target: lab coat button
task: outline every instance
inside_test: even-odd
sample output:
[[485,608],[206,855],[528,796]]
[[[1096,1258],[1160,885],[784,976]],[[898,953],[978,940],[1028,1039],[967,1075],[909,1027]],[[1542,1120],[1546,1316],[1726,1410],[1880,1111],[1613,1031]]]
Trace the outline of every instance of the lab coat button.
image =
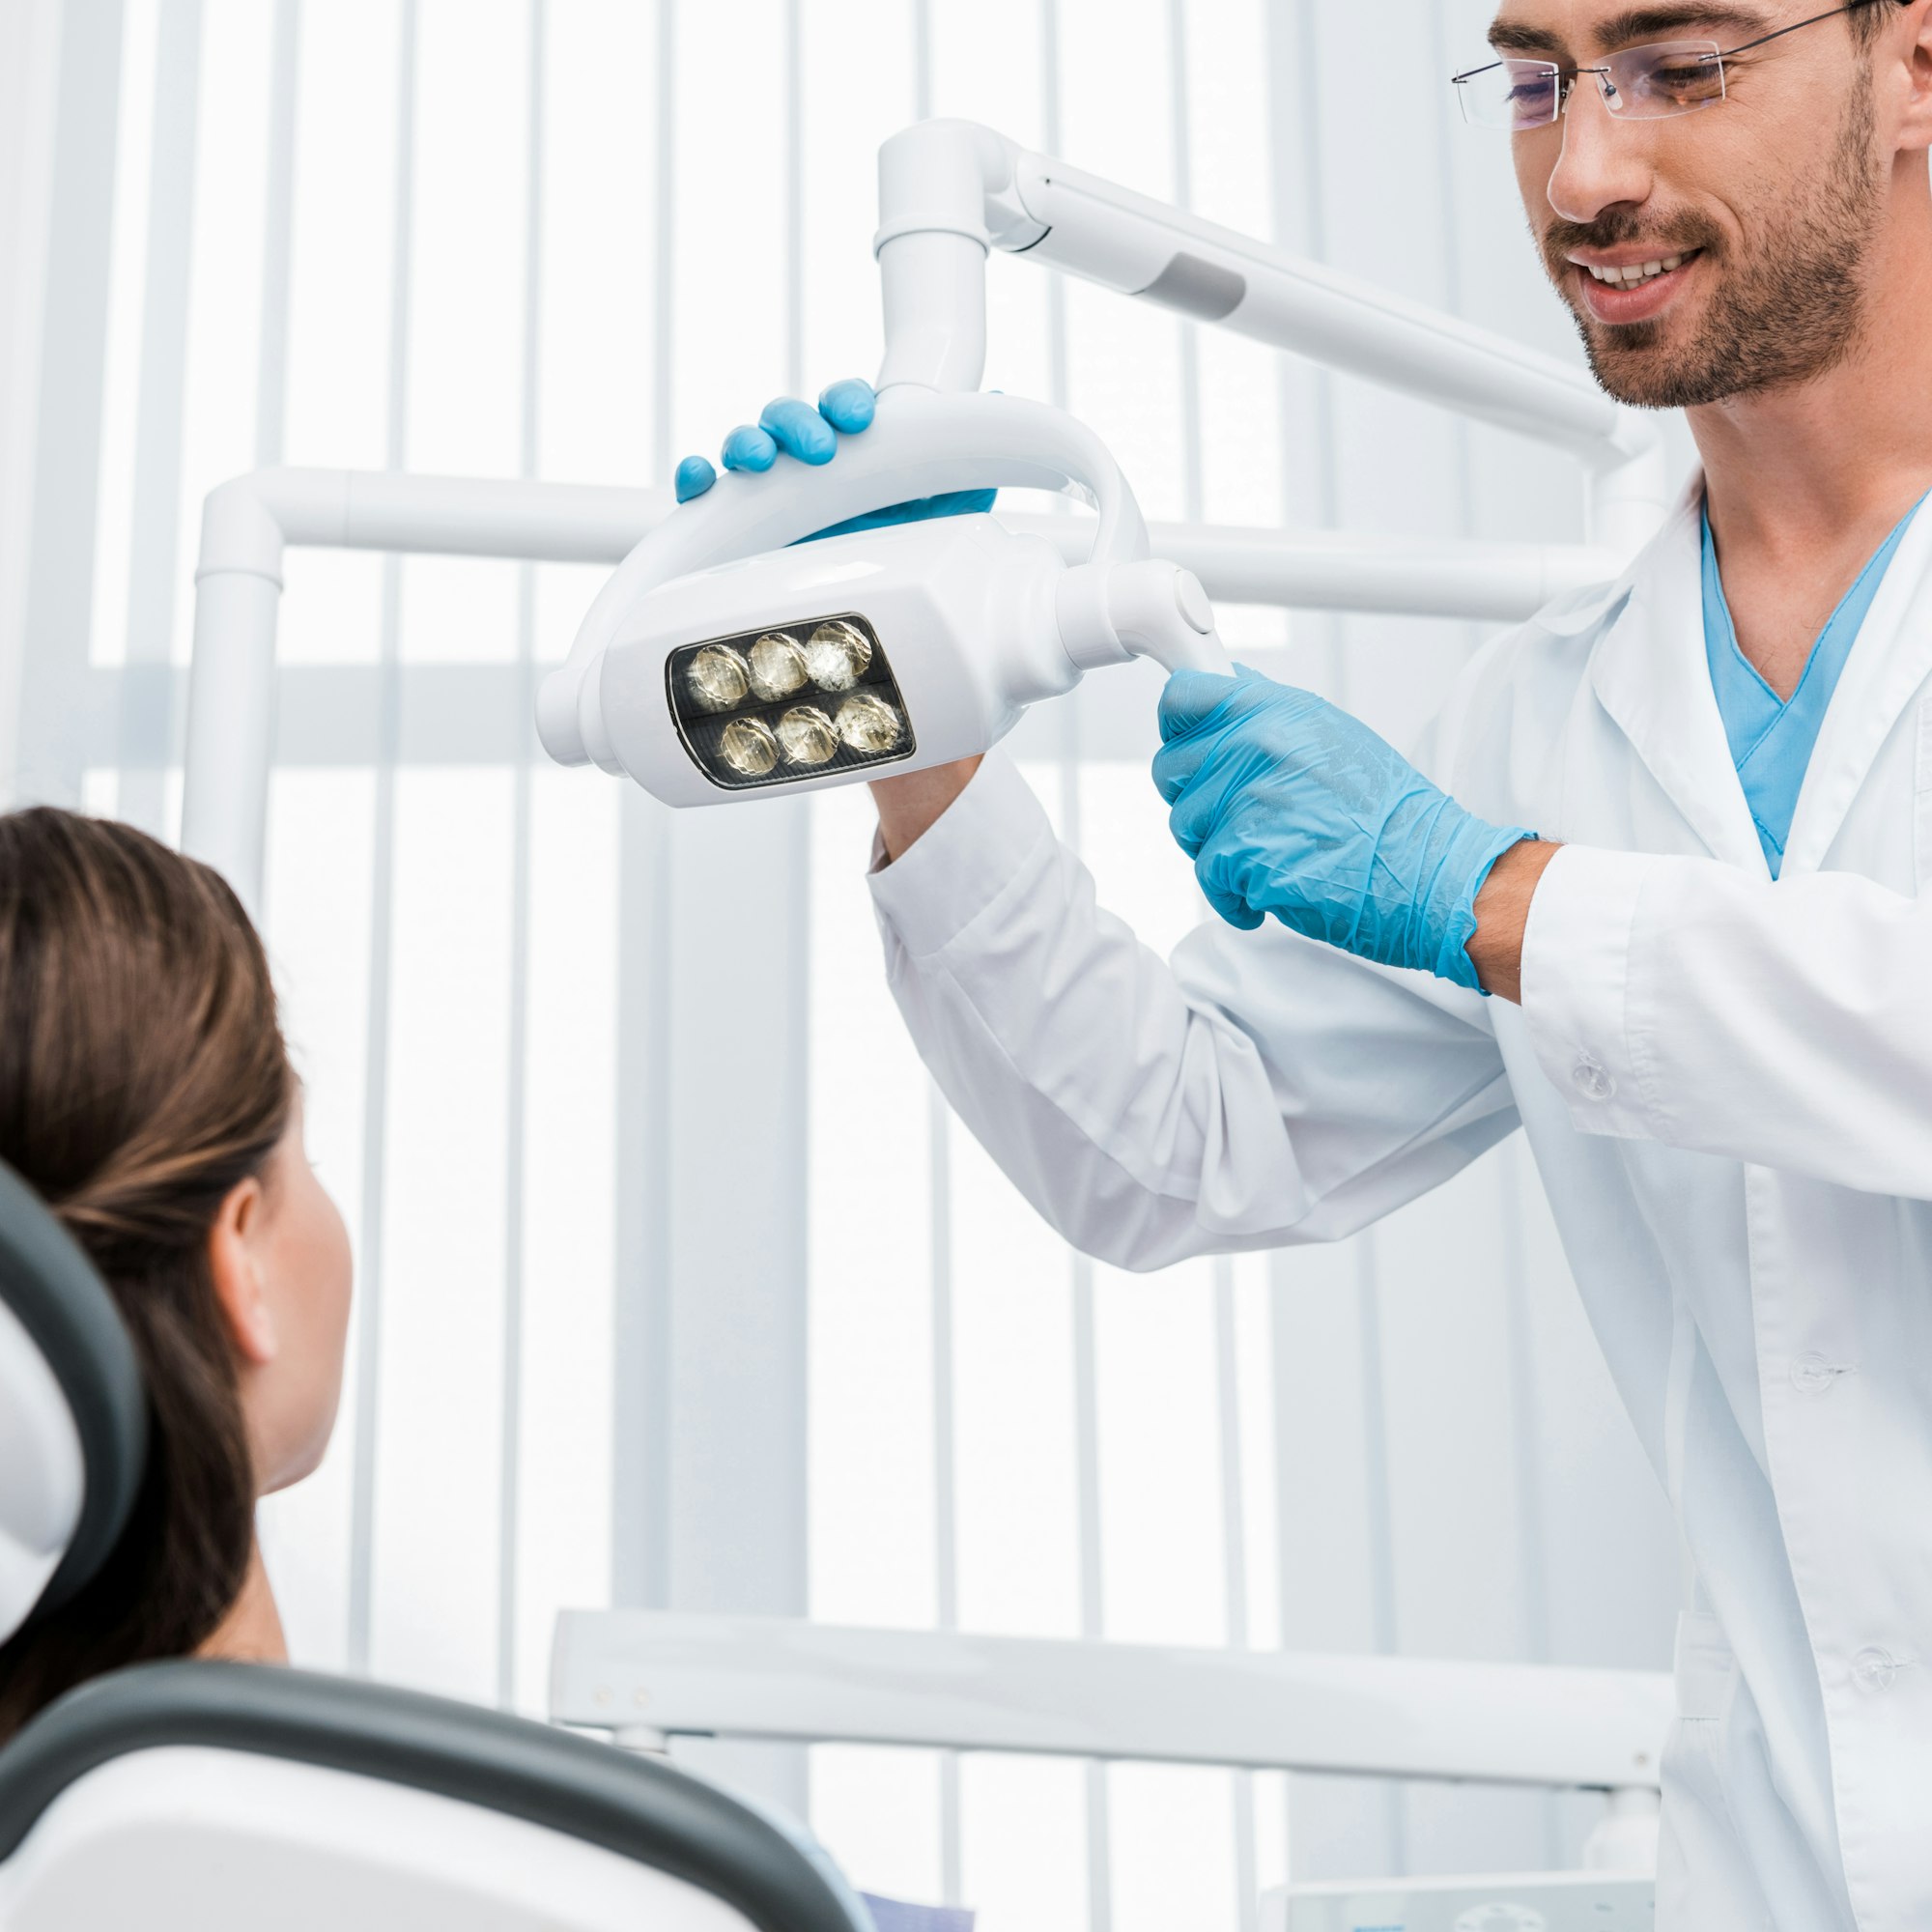
[[1596,1101],[1607,1100],[1616,1093],[1616,1080],[1594,1056],[1586,1052],[1579,1055],[1572,1070],[1572,1082],[1586,1098]]
[[1876,1647],[1868,1647],[1860,1651],[1853,1660],[1852,1670],[1854,1681],[1860,1689],[1871,1692],[1883,1691],[1891,1688],[1899,1667],[1898,1661],[1886,1651]]
[[1790,1371],[1790,1378],[1795,1388],[1803,1393],[1815,1395],[1827,1392],[1834,1385],[1838,1372],[1824,1356],[1815,1352],[1810,1352],[1794,1359]]

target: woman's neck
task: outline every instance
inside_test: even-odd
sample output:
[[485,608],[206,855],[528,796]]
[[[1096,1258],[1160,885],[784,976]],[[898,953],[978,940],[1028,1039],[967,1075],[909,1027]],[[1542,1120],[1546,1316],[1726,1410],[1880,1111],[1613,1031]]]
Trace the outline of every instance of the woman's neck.
[[241,1590],[217,1628],[195,1653],[205,1659],[262,1663],[287,1663],[288,1650],[279,1613],[257,1542],[252,1548]]

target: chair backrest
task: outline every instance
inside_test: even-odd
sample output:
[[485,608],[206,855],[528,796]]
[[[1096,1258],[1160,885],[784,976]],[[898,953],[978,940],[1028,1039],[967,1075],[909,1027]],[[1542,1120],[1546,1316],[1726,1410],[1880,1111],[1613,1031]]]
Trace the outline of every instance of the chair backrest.
[[0,1754],[0,1922],[12,1932],[242,1932],[271,1923],[282,1932],[384,1932],[458,1923],[472,1932],[872,1932],[864,1908],[817,1846],[779,1818],[672,1766],[495,1712],[354,1681],[260,1666],[191,1662],[139,1666],[93,1682],[41,1714]]
[[[863,1907],[820,1851],[786,1823],[675,1768],[492,1711],[289,1669],[175,1662],[116,1672],[82,1687],[40,1714],[0,1751],[0,1925],[14,1932],[244,1932],[271,1923],[285,1932],[383,1932],[448,1924],[488,1932],[872,1932]],[[35,1192],[0,1163],[0,1637],[59,1609],[99,1568],[125,1528],[142,1486],[148,1413],[135,1353],[105,1284]]]
[[99,1568],[123,1531],[140,1485],[146,1447],[147,1410],[133,1350],[112,1298],[91,1264],[31,1187],[0,1162],[0,1640],[69,1600]]

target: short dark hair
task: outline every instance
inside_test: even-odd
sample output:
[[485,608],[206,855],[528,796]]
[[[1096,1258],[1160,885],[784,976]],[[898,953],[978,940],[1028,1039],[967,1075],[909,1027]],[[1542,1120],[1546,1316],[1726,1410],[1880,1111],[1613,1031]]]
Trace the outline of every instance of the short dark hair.
[[0,1155],[39,1192],[101,1272],[128,1329],[145,1379],[152,1418],[148,1470],[128,1529],[99,1573],[68,1603],[0,1644],[0,1741],[66,1689],[126,1663],[192,1653],[217,1627],[240,1594],[252,1548],[255,1480],[241,1405],[237,1362],[210,1272],[206,1238],[230,1189],[264,1171],[289,1121],[295,1091],[263,947],[239,900],[218,875],[130,827],[40,807],[0,816]]
[[1877,43],[1892,16],[1892,5],[1910,5],[1912,0],[1854,0],[1854,7],[1848,17],[1856,44],[1862,50],[1867,50]]

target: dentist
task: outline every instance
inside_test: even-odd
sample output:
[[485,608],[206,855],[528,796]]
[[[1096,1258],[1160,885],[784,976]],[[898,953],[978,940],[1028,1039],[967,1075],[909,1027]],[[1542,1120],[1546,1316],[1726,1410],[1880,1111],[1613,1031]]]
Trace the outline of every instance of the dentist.
[[[1527,1134],[1600,1345],[1679,1520],[1698,1586],[1678,1636],[1679,1719],[1664,1761],[1659,1932],[1899,1932],[1932,1926],[1932,2],[1504,0],[1488,63],[1455,78],[1466,120],[1509,137],[1532,231],[1605,390],[1634,406],[1686,409],[1703,464],[1671,519],[1620,581],[1561,602],[1478,655],[1411,764],[1343,711],[1259,676],[1177,675],[1166,690],[1154,776],[1221,925],[1197,930],[1163,963],[1095,906],[1091,881],[1004,756],[879,782],[875,897],[895,1000],[953,1107],[1044,1215],[1080,1248],[1125,1266],[1347,1236],[1444,1180],[1520,1125]],[[870,391],[840,384],[815,409],[787,401],[726,442],[727,465],[766,468],[777,446],[821,462],[869,418]],[[680,493],[705,487],[710,466],[688,459]]]

